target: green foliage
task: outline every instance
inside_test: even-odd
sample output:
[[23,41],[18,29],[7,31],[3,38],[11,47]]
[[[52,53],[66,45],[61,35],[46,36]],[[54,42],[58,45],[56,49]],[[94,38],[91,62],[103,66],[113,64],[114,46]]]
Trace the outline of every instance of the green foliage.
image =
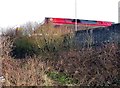
[[48,71],[47,76],[54,80],[59,82],[60,83],[64,85],[65,84],[74,84],[74,80],[65,74],[63,73],[53,72],[49,72]]
[[32,40],[31,41],[28,37],[24,36],[25,37],[16,38],[13,44],[13,48],[11,52],[12,56],[14,56],[16,58],[25,58],[27,56],[34,56],[32,55],[37,54],[37,48]]
[[[26,56],[41,55],[47,54],[54,53],[64,50],[68,50],[72,48],[72,43],[73,33],[69,31],[70,30],[63,28],[65,27],[56,28],[51,25],[46,24],[48,25],[43,25],[38,28],[38,30],[37,28],[33,34],[27,35],[16,36],[16,38],[13,44],[13,48],[11,53],[13,57],[18,58],[25,58]],[[19,31],[21,33],[20,31],[22,30],[23,32],[23,29],[19,28],[17,28],[17,30],[19,29],[18,33],[19,35]]]

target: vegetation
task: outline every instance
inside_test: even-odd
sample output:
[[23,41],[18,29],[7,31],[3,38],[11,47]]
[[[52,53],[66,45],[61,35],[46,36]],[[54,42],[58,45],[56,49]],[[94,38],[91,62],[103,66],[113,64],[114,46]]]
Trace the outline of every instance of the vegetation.
[[[14,34],[15,30],[7,33],[6,34],[1,36],[2,38],[2,46],[3,50],[2,54],[3,62],[3,75],[5,78],[5,82],[2,84],[5,86],[65,86],[115,86],[119,86],[120,84],[120,65],[119,67],[120,59],[120,44],[116,43],[106,43],[99,47],[89,47],[77,48],[79,47],[74,44],[74,32],[70,30],[67,29],[66,26],[63,26],[56,28],[50,23],[51,24],[46,24],[39,26],[36,27],[34,31],[32,31],[24,33],[24,31],[18,32],[20,34]],[[30,23],[27,27],[29,28]]]
[[[69,33],[71,32],[66,31],[66,33],[68,32],[68,33],[69,34],[64,34],[66,35],[62,34],[61,30],[64,30],[62,29],[57,29],[53,27],[54,26],[48,28],[46,25],[44,25],[40,27],[36,30],[34,31],[38,33],[31,34],[31,36],[20,35],[14,40],[12,49],[11,54],[14,58],[25,58],[27,56],[31,56],[38,55],[36,56],[43,54],[41,55],[48,53],[55,53],[61,50],[67,50],[71,48],[73,33]],[[23,32],[22,34],[24,34]]]
[[48,77],[49,77],[53,80],[57,81],[61,84],[64,85],[68,84],[67,85],[73,84],[72,85],[76,83],[74,83],[75,81],[74,80],[65,74],[63,73],[53,72],[49,72],[47,73]]

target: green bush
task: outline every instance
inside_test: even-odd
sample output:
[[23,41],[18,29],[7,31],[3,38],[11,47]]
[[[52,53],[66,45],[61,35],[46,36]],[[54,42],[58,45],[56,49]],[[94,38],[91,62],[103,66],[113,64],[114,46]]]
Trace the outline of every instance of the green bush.
[[52,53],[56,52],[55,53],[62,50],[66,50],[71,48],[71,42],[72,38],[71,40],[70,35],[63,35],[65,36],[61,36],[56,38],[51,38],[48,36],[49,37],[45,36],[46,37],[42,36],[33,36],[31,37],[25,36],[17,38],[15,40],[13,44],[13,47],[11,52],[13,57],[18,58],[25,58],[27,56],[40,55],[46,53]]
[[11,53],[13,57],[18,58],[25,58],[27,56],[34,56],[32,55],[37,54],[38,50],[37,52],[37,48],[32,40],[31,41],[28,37],[24,36],[25,37],[16,38],[13,44],[13,47]]
[[62,50],[69,50],[72,46],[72,41],[73,33],[68,31],[68,29],[63,29],[64,27],[63,28],[61,27],[57,29],[52,26],[47,25],[43,25],[45,26],[42,26],[36,30],[34,34],[31,34],[31,36],[25,35],[20,36],[16,37],[15,42],[14,40],[12,51],[11,53],[13,57],[18,58],[25,58],[27,56],[40,55],[54,53],[58,52]]

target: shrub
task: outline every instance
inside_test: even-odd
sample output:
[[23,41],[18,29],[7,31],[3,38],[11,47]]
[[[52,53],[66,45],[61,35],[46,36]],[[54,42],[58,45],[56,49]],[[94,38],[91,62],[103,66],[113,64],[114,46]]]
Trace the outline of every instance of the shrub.
[[62,48],[66,48],[62,46],[64,46],[68,47],[71,41],[70,42],[71,37],[72,39],[73,33],[69,31],[71,30],[66,29],[66,27],[62,27],[62,26],[58,28],[56,28],[51,25],[48,24],[46,25],[47,24],[43,25],[36,30],[35,33],[34,37],[33,37],[36,43],[40,49],[50,52],[54,52],[64,49]]
[[25,58],[27,56],[34,56],[32,55],[37,54],[37,48],[34,43],[34,42],[30,40],[27,36],[23,36],[25,37],[16,38],[13,44],[12,50],[11,53],[13,57],[18,58]]
[[54,53],[58,52],[58,51],[70,49],[71,45],[71,40],[73,36],[73,33],[69,31],[63,27],[57,28],[52,27],[54,26],[48,25],[43,25],[37,29],[36,30],[34,34],[31,34],[31,36],[26,35],[18,36],[17,37],[14,42],[13,45],[12,52],[11,50],[11,55],[16,58],[25,58],[27,56],[39,55]]

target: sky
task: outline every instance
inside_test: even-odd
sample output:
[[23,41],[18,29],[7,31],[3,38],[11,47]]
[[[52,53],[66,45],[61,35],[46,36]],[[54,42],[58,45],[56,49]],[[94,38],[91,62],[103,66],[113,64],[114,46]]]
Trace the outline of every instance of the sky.
[[30,21],[35,22],[33,21],[39,22],[39,23],[43,21],[45,17],[51,17],[68,18],[75,18],[89,20],[96,20],[105,21],[118,22],[118,1],[120,0],[76,0],[77,4],[76,5],[76,17],[75,14],[75,0],[0,0],[0,27],[9,27],[23,24]]

